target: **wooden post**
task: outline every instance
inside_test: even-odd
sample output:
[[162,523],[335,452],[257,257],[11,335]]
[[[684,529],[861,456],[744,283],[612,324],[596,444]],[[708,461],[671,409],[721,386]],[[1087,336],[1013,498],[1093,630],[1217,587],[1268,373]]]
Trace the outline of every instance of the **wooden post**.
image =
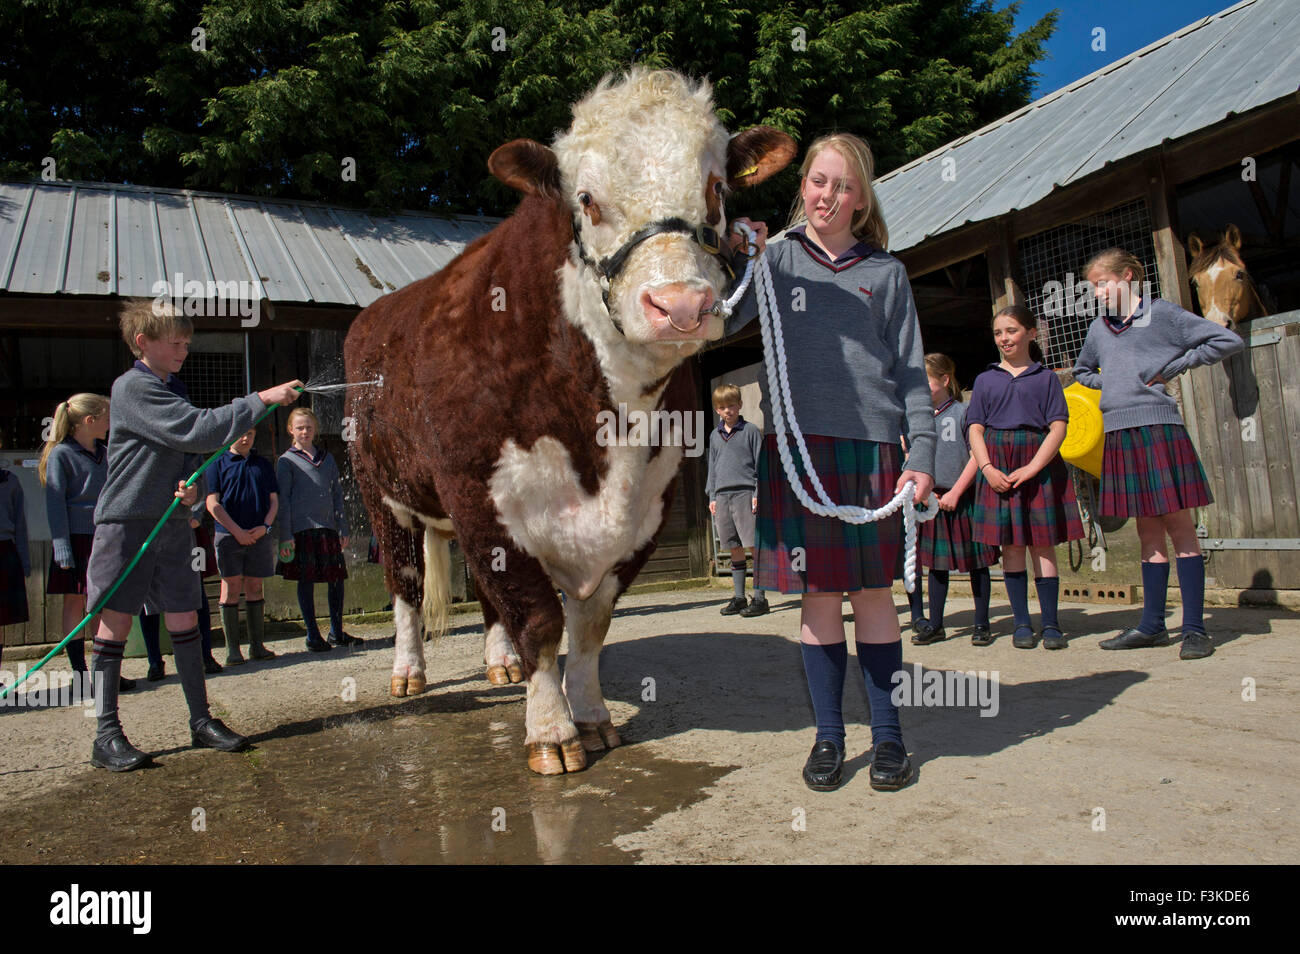
[[1186,250],[1177,232],[1176,210],[1160,156],[1146,162],[1145,169],[1148,180],[1148,203],[1151,215],[1153,241],[1155,249],[1161,296],[1187,310],[1193,308],[1188,271]]
[[1014,251],[1011,240],[1009,225],[1006,219],[1002,218],[993,223],[986,255],[988,263],[990,292],[993,302],[994,313],[1010,304],[1022,304],[1027,300],[1013,278]]
[[[1147,199],[1151,216],[1153,242],[1155,250],[1161,297],[1189,311],[1193,308],[1186,251],[1177,230],[1176,211],[1172,193],[1165,175],[1162,157],[1158,156],[1144,164],[1148,185]],[[1180,406],[1186,422],[1190,408],[1184,407],[1180,383],[1176,380],[1168,383],[1167,390]]]

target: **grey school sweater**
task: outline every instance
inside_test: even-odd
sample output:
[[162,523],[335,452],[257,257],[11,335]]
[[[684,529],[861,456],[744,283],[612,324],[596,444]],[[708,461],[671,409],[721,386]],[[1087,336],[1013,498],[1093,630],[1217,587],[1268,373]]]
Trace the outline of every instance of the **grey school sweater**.
[[279,456],[276,467],[276,477],[279,490],[277,524],[281,543],[287,542],[295,534],[306,530],[320,528],[334,530],[344,537],[351,536],[343,499],[339,470],[333,456],[320,447],[315,447],[316,457],[312,461],[293,448]]
[[754,425],[744,420],[743,415],[729,437],[724,438],[720,427],[714,427],[710,439],[706,484],[706,495],[711,502],[719,493],[748,491],[753,495],[757,495],[757,464],[763,437],[761,431]]
[[951,489],[959,479],[970,458],[970,451],[965,436],[965,417],[967,405],[960,401],[954,400],[935,415],[937,442],[934,477],[936,488]]
[[1162,299],[1142,300],[1129,323],[1117,324],[1103,316],[1093,320],[1072,373],[1077,382],[1102,391],[1100,402],[1105,433],[1158,424],[1184,425],[1175,400],[1161,384],[1146,385],[1158,375],[1168,381],[1190,368],[1216,363],[1243,349],[1244,343],[1237,334]]
[[[236,399],[232,404],[216,409],[199,409],[169,389],[155,374],[133,368],[115,380],[111,393],[111,423],[108,457],[108,475],[94,513],[95,524],[159,519],[173,500],[178,481],[184,481],[202,463],[202,456],[238,438],[266,408],[256,393]],[[188,521],[191,515],[188,507],[177,506],[170,519]]]
[[[765,253],[773,275],[777,303],[780,308],[793,406],[802,433],[897,444],[906,419],[910,447],[909,468],[933,475],[936,433],[917,314],[904,265],[888,253],[861,243],[832,263],[794,228],[783,239],[768,243]],[[726,335],[734,335],[757,317],[757,300],[752,283],[727,323]],[[765,355],[761,374],[763,419],[775,428],[767,375],[769,355]]]
[[71,557],[71,535],[76,534],[94,534],[94,511],[107,477],[107,448],[97,441],[95,457],[87,452],[70,436],[52,449],[47,461],[45,492],[46,513],[56,554]]
[[0,465],[0,540],[13,541],[19,556],[24,576],[31,572],[28,532],[26,523],[24,497],[19,478]]

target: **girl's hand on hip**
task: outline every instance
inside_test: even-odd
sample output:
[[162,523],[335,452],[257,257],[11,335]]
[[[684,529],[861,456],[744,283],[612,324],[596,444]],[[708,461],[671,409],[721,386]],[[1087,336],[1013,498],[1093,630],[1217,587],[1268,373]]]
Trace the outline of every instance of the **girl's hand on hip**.
[[914,503],[918,505],[926,503],[933,489],[934,484],[933,477],[927,474],[912,470],[904,470],[894,488],[894,492],[896,495],[909,480],[915,481],[916,485],[914,499]]

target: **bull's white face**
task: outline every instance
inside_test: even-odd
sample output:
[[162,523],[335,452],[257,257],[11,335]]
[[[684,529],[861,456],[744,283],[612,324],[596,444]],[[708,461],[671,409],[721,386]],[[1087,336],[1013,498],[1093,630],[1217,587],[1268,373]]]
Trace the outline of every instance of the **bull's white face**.
[[[574,125],[554,146],[565,198],[579,224],[582,243],[589,260],[600,261],[616,254],[641,228],[670,218],[680,218],[693,228],[708,226],[722,239],[725,235],[727,133],[717,121],[707,87],[699,90],[675,74],[635,72],[624,82],[602,86],[574,109]],[[719,260],[690,235],[674,232],[652,236],[636,245],[608,287],[609,321],[618,323],[629,342],[669,344],[679,356],[697,351],[705,341],[721,338],[723,321],[712,308],[725,293],[727,278]]]

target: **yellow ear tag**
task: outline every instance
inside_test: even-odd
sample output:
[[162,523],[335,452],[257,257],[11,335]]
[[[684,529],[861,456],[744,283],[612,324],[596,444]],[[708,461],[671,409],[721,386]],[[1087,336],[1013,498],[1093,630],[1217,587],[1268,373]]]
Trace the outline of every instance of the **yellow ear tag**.
[[735,175],[737,179],[744,178],[755,174],[758,170],[758,166],[757,164]]

